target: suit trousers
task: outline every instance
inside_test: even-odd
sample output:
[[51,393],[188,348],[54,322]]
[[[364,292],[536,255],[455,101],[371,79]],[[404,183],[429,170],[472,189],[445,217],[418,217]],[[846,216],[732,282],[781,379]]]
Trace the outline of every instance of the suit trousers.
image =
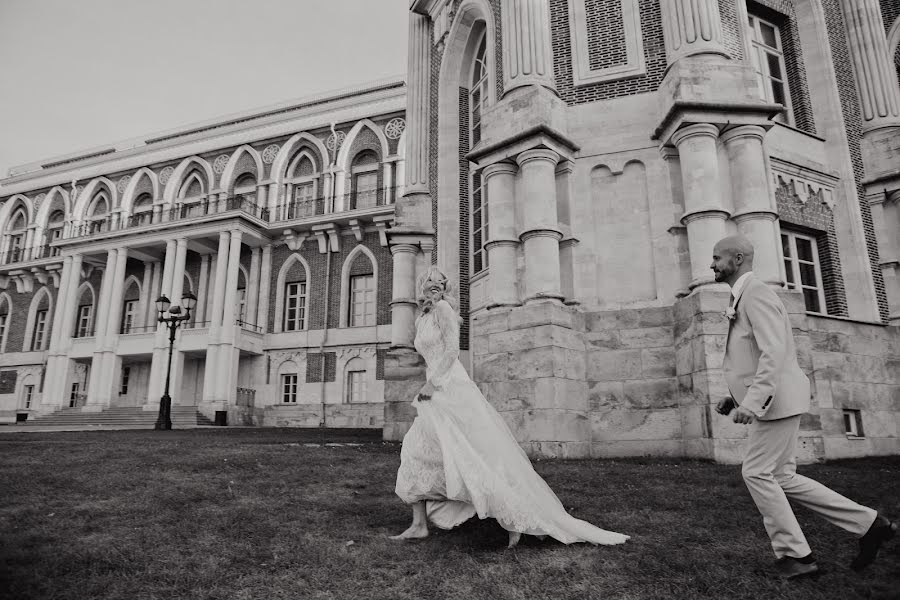
[[789,500],[813,510],[832,523],[858,536],[864,535],[875,520],[878,512],[850,500],[819,483],[796,473],[796,449],[801,415],[781,419],[766,421],[755,420],[751,425],[742,471],[743,478],[754,501],[763,518],[776,558],[787,556],[798,558],[809,555],[811,550],[790,505]]

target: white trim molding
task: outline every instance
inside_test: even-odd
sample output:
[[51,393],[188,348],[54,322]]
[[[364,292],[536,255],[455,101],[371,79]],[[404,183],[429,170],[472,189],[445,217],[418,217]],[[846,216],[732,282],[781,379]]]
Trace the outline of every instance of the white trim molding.
[[644,53],[640,15],[639,0],[621,0],[621,8],[627,60],[624,64],[598,69],[591,69],[585,0],[568,0],[569,21],[573,68],[572,69],[573,83],[576,87],[646,75],[646,63]]

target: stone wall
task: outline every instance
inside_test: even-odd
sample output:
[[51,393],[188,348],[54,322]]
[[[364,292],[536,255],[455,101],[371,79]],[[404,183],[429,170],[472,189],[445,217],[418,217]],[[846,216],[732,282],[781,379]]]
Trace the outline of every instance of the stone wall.
[[[825,458],[837,458],[900,453],[900,328],[810,316],[807,319],[810,338],[814,392],[821,418]],[[845,433],[843,409],[859,410],[862,420],[863,437],[851,437]]]
[[[326,404],[325,418],[328,428],[357,428],[382,429],[384,424],[385,403],[361,403],[359,404]],[[295,406],[273,406],[262,409],[257,409],[254,421],[259,425],[266,426],[315,428],[320,426],[322,418],[322,406],[318,404],[303,404]]]

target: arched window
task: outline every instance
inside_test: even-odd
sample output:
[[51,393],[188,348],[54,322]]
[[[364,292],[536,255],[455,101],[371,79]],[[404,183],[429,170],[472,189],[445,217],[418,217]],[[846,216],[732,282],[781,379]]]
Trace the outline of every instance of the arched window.
[[288,205],[286,219],[299,218],[321,214],[323,205],[320,199],[317,199],[317,190],[318,172],[314,158],[305,150],[301,150],[293,160],[287,171],[287,181],[290,192],[290,201]]
[[49,341],[50,319],[52,308],[52,296],[46,287],[42,287],[34,296],[28,314],[26,329],[26,336],[23,351],[41,351],[46,350]]
[[22,382],[20,408],[27,410],[32,409],[35,402],[35,382],[31,375],[25,375]]
[[206,190],[205,177],[202,176],[200,171],[195,170],[189,175],[185,179],[179,191],[177,199],[180,205],[179,213],[181,218],[202,215],[201,199]]
[[[488,268],[488,257],[484,246],[488,240],[488,215],[486,193],[481,172],[473,167],[470,185],[471,226],[471,275],[477,275]],[[489,98],[490,79],[485,58],[486,48],[486,35],[482,35],[473,64],[469,102],[469,115],[471,148],[481,140],[481,124],[483,111]]]
[[361,358],[357,357],[350,360],[346,366],[345,392],[344,399],[345,403],[362,403],[367,402],[367,377],[366,362]]
[[98,191],[92,199],[87,212],[90,234],[107,231],[109,228],[109,213],[111,205],[107,191]]
[[350,209],[372,208],[378,204],[378,197],[379,187],[378,183],[379,161],[377,154],[371,150],[365,150],[356,155],[353,160],[351,170],[352,184]]
[[[57,209],[52,212],[49,216],[48,223],[47,240],[49,244],[59,240],[63,237],[65,222],[65,215],[63,210]],[[53,248],[52,254],[55,256],[59,254],[59,248]]]
[[89,283],[85,282],[78,291],[78,307],[76,315],[75,332],[74,330],[73,337],[79,338],[92,336],[94,329],[94,321],[93,323],[95,298],[93,289]]
[[149,224],[152,222],[153,200],[150,193],[143,193],[136,198],[133,205],[130,226],[136,226]]
[[238,178],[234,187],[234,194],[235,198],[243,198],[244,200],[255,204],[256,200],[257,186],[257,177],[252,173],[245,173]]
[[5,294],[0,294],[0,354],[6,352],[6,348],[10,321],[10,316],[12,313],[12,307],[9,297]]
[[24,260],[25,254],[26,233],[28,221],[27,213],[24,208],[18,208],[10,220],[7,232],[8,238],[8,250],[6,262],[10,263],[17,262]]
[[361,253],[356,256],[351,267],[349,281],[349,292],[350,296],[349,303],[348,323],[350,327],[362,326],[372,326],[376,324],[376,295],[374,269],[368,256]]
[[140,324],[138,322],[138,316],[140,308],[140,301],[141,291],[140,284],[135,277],[130,277],[126,282],[123,297],[122,322],[121,321],[120,333],[125,334],[133,333]]
[[293,360],[285,360],[278,368],[279,397],[282,404],[297,404],[299,396],[299,379],[300,371],[298,366]]

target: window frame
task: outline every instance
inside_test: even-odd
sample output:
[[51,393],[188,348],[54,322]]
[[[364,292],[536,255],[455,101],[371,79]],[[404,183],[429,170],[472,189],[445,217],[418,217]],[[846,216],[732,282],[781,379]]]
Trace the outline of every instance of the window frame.
[[48,309],[38,309],[35,313],[35,317],[32,330],[31,351],[41,351],[44,349],[47,327]]
[[[282,332],[306,330],[307,308],[307,281],[290,281],[284,284],[284,296],[282,322]],[[289,318],[290,302],[293,297],[297,299],[298,303],[295,309],[297,313],[293,324]],[[295,296],[290,293],[290,287],[295,285],[298,286],[298,294]]]
[[[761,87],[762,98],[768,102],[776,103],[772,81],[777,80],[782,84],[784,96],[784,110],[775,118],[783,117],[783,123],[794,127],[795,119],[785,58],[781,26],[774,23],[751,12],[748,12],[748,26],[751,55],[750,61],[757,75],[757,80]],[[777,47],[773,47],[766,43],[762,31],[761,24],[773,28]],[[781,74],[780,78],[772,76],[766,54],[777,58]]]
[[[76,322],[76,329],[74,337],[77,338],[91,337],[93,330],[93,304],[84,304],[78,306],[78,314]],[[86,322],[85,321],[85,316],[83,313],[85,308],[89,309]]]
[[[378,174],[380,163],[376,163],[352,167],[351,172],[353,189],[352,193],[354,210],[375,208],[378,204],[378,193],[379,189],[378,180]],[[359,180],[363,177],[372,177],[374,181],[373,188],[360,191]],[[365,198],[368,204],[368,199],[371,198],[371,205],[360,206],[360,197]]]
[[291,405],[298,403],[299,391],[299,373],[283,373],[280,380],[281,386],[281,404]]
[[[374,272],[368,274],[350,275],[348,282],[348,309],[347,322],[349,327],[369,327],[377,325],[377,292]],[[355,308],[357,305],[356,301],[357,292],[361,292],[364,296],[362,301],[363,311],[361,315],[363,322],[361,323],[357,322]],[[368,278],[372,286],[362,289],[355,289],[354,284],[358,281]],[[365,309],[371,303],[371,313],[366,312]],[[369,302],[367,294],[371,294],[371,302]],[[371,322],[369,322],[369,316],[371,316]]]
[[134,322],[138,312],[138,308],[139,300],[126,300],[123,305],[122,320],[120,332],[126,335],[131,333],[134,326]]
[[0,353],[4,353],[6,350],[6,341],[8,329],[9,321],[9,311],[7,308],[7,312],[0,314]]
[[31,409],[32,402],[34,397],[34,392],[35,384],[28,384],[23,386],[24,400],[24,409]]
[[865,437],[862,421],[861,411],[857,409],[853,409],[843,408],[842,413],[844,424],[845,434],[848,438],[857,439],[861,439]]
[[130,365],[122,365],[119,390],[119,396],[127,395],[131,371]]
[[[356,370],[347,370],[346,382],[345,403],[350,404],[360,404],[368,402],[367,370]],[[359,387],[353,384],[358,380]]]
[[[787,256],[783,253],[784,244],[783,239],[780,247],[786,274],[790,264],[791,274],[794,281],[785,281],[787,289],[797,289],[802,293],[804,289],[816,289],[820,308],[819,312],[811,310],[806,305],[805,294],[804,299],[805,312],[812,314],[827,316],[828,312],[824,287],[824,282],[821,271],[821,265],[818,253],[818,240],[813,236],[782,227],[781,236],[788,238],[791,255]],[[800,263],[813,266],[817,287],[803,284],[800,271]],[[796,239],[803,239],[810,243],[813,262],[802,260],[798,257]]]

